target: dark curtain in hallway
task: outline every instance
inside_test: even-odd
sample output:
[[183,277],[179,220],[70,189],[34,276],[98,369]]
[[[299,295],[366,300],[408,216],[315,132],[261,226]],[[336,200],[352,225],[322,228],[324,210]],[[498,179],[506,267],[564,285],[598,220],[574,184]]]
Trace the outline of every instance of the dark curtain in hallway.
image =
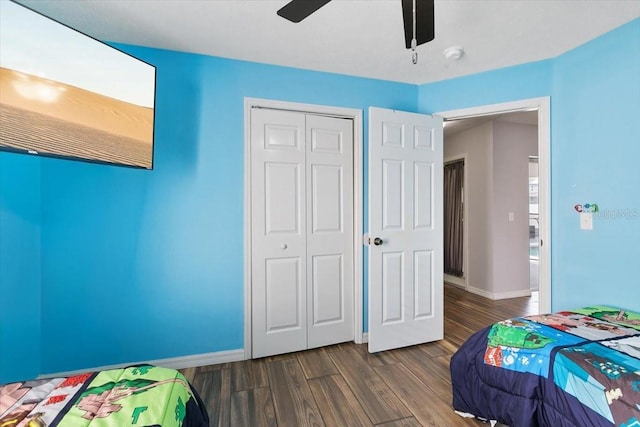
[[444,273],[458,277],[463,277],[463,195],[464,161],[458,161],[444,165]]

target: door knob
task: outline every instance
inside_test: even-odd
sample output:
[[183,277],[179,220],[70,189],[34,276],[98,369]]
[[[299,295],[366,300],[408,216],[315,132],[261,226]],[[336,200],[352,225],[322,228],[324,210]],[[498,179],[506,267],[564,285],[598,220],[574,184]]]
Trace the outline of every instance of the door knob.
[[373,244],[376,246],[382,245],[383,241],[381,238],[377,237],[375,239],[374,237]]

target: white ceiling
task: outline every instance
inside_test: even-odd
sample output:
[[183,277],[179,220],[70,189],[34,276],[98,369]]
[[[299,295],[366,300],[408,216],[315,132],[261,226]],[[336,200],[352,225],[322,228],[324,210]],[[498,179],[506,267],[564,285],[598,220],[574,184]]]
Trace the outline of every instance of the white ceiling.
[[[102,40],[330,72],[418,84],[430,82],[554,57],[640,16],[640,0],[435,0],[435,40],[418,47],[418,65],[412,65],[410,51],[405,49],[400,0],[334,0],[300,23],[294,24],[276,15],[276,11],[289,0],[90,0],[18,0],[23,4],[96,38]],[[458,62],[443,58],[442,50],[453,45],[463,46],[465,53]]]

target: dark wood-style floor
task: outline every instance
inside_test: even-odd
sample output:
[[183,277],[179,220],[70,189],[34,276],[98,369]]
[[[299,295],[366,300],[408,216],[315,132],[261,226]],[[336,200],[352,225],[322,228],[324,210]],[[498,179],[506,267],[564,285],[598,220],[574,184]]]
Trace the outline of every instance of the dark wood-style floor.
[[455,414],[451,406],[451,389],[449,369],[450,356],[471,333],[487,325],[506,318],[537,313],[537,296],[492,301],[445,284],[445,337],[442,341],[373,354],[367,353],[367,346],[349,343],[267,358],[185,369],[181,371],[192,383],[206,404],[212,426],[349,426],[483,426],[480,421],[462,418]]

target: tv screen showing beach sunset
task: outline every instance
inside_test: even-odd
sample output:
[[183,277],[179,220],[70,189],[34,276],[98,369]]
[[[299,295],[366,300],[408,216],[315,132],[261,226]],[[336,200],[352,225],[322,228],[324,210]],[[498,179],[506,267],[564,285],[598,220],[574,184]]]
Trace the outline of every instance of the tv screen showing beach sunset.
[[0,150],[151,169],[153,162],[155,80],[156,70],[154,66],[11,1],[0,0]]

